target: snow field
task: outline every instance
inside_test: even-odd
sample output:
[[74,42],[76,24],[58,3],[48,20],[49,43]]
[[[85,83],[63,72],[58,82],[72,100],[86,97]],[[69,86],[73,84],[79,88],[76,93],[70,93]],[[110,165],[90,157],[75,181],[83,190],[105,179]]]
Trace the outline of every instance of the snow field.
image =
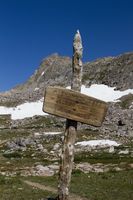
[[[12,119],[15,120],[19,119],[23,119],[27,117],[32,117],[36,115],[40,115],[41,116],[48,115],[42,111],[43,103],[43,99],[40,100],[35,102],[27,102],[16,107],[12,107],[8,108],[9,107],[0,106],[0,114],[11,114]],[[83,85],[82,84],[81,93],[97,98],[106,102],[114,102],[118,101],[119,98],[130,93],[132,93],[133,95],[133,89],[129,89],[124,91],[115,91],[115,88],[113,87],[109,87],[106,85],[100,84],[102,85],[93,84],[91,87],[87,88]],[[66,87],[69,89],[70,89],[70,87]]]

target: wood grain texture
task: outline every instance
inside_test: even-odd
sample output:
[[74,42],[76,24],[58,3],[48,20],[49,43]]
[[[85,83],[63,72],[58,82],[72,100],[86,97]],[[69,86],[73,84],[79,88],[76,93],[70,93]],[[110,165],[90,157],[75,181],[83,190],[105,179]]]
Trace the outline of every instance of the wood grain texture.
[[103,101],[97,99],[80,93],[72,90],[56,87],[48,87],[45,93],[43,111],[45,112],[65,118],[73,120],[91,125],[96,126],[101,126],[106,114],[108,105]]

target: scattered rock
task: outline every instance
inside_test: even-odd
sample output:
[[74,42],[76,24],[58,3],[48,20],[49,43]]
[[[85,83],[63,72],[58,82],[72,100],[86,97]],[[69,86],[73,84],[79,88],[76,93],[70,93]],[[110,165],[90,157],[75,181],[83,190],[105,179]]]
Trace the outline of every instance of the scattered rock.
[[60,149],[60,143],[56,143],[53,148],[53,151],[56,151]]
[[37,165],[35,169],[36,170],[36,174],[38,174],[40,176],[53,176],[54,175],[54,171],[51,170],[48,166],[38,165]]
[[113,147],[112,145],[109,149],[109,153],[114,153],[115,151],[114,145]]
[[126,150],[122,150],[118,153],[120,154],[124,154],[125,155],[129,154],[129,149],[124,149]]
[[[110,164],[112,163],[108,164],[98,163],[94,164],[86,163],[80,163],[75,165],[75,169],[81,170],[82,172],[86,173],[93,172],[98,173],[102,173],[107,172],[111,170],[112,172],[112,170],[115,171],[121,171],[126,169],[123,167],[119,167],[119,165],[117,164]],[[130,164],[129,168],[132,168],[133,166],[131,165]]]
[[44,149],[42,144],[37,144],[37,150],[45,152],[44,151]]

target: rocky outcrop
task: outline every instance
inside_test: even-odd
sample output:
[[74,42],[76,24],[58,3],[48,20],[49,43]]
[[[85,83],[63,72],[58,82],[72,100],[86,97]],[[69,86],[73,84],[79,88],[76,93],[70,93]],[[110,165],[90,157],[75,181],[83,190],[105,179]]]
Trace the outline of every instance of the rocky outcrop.
[[71,77],[71,59],[68,57],[62,57],[57,55],[59,54],[54,54],[44,59],[40,64],[38,68],[32,76],[23,84],[17,86],[11,90],[0,94],[0,105],[13,106],[15,106],[22,103],[26,101],[35,101],[43,97],[45,88],[49,85],[55,85],[64,86],[70,83]]
[[[54,54],[44,59],[43,59],[38,68],[32,76],[23,84],[19,85],[11,90],[4,93],[0,93],[0,105],[15,106],[23,102],[28,101],[35,101],[43,97],[45,88],[49,85],[63,86],[63,87],[67,86],[71,84],[72,70],[72,62],[71,58],[59,56],[58,54]],[[110,57],[99,59],[95,61],[86,63],[83,66],[83,78],[82,82],[87,86],[95,83],[100,84],[105,84],[109,86],[115,87],[118,89],[123,90],[133,88],[133,52],[121,55],[117,57]]]
[[116,135],[121,136],[133,137],[133,107],[130,106],[129,109],[122,109],[120,105],[121,103],[121,102],[119,103],[111,103],[109,106],[108,113],[103,124],[101,128],[100,127],[101,132],[108,134]]
[[89,85],[97,83],[101,84],[105,84],[112,87],[116,87],[116,89],[125,90],[131,88],[133,88],[133,53],[131,52],[132,53],[127,53],[119,56],[117,57],[109,57],[101,59],[99,59],[93,62],[84,64],[84,70],[83,81],[85,85]]

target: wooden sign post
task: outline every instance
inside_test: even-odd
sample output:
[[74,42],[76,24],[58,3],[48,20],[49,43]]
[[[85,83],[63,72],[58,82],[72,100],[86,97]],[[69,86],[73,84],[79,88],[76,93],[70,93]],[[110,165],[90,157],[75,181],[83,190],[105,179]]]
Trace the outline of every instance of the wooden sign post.
[[74,154],[74,146],[76,138],[77,132],[77,121],[81,122],[95,126],[101,126],[106,114],[107,108],[107,104],[100,100],[84,95],[80,93],[81,89],[82,81],[82,61],[81,61],[83,50],[81,36],[78,30],[74,38],[73,47],[73,57],[72,64],[73,74],[71,85],[71,90],[66,89],[57,87],[48,87],[45,92],[43,111],[48,113],[66,118],[66,128],[64,138],[64,142],[62,150],[62,154],[61,159],[59,175],[58,198],[60,200],[68,200],[69,194],[69,188],[71,179],[71,175],[73,166]]
[[[69,188],[71,179],[71,175],[73,166],[74,154],[74,146],[76,138],[77,132],[77,121],[74,121],[70,119],[67,119],[66,122],[66,127],[64,139],[64,143],[62,151],[62,155],[60,167],[59,182],[58,195],[59,193],[59,200],[68,200],[69,196]],[[82,61],[81,61],[83,49],[82,44],[81,37],[79,32],[78,30],[74,38],[73,45],[73,52],[72,69],[73,71],[72,76],[73,74],[71,85],[71,89],[72,89],[79,92],[81,91],[82,70]]]
[[101,126],[102,123],[104,119],[107,109],[107,104],[104,102],[95,98],[91,97],[88,96],[75,91],[58,87],[48,87],[45,92],[44,109],[45,112],[62,117],[80,122],[96,126]]

